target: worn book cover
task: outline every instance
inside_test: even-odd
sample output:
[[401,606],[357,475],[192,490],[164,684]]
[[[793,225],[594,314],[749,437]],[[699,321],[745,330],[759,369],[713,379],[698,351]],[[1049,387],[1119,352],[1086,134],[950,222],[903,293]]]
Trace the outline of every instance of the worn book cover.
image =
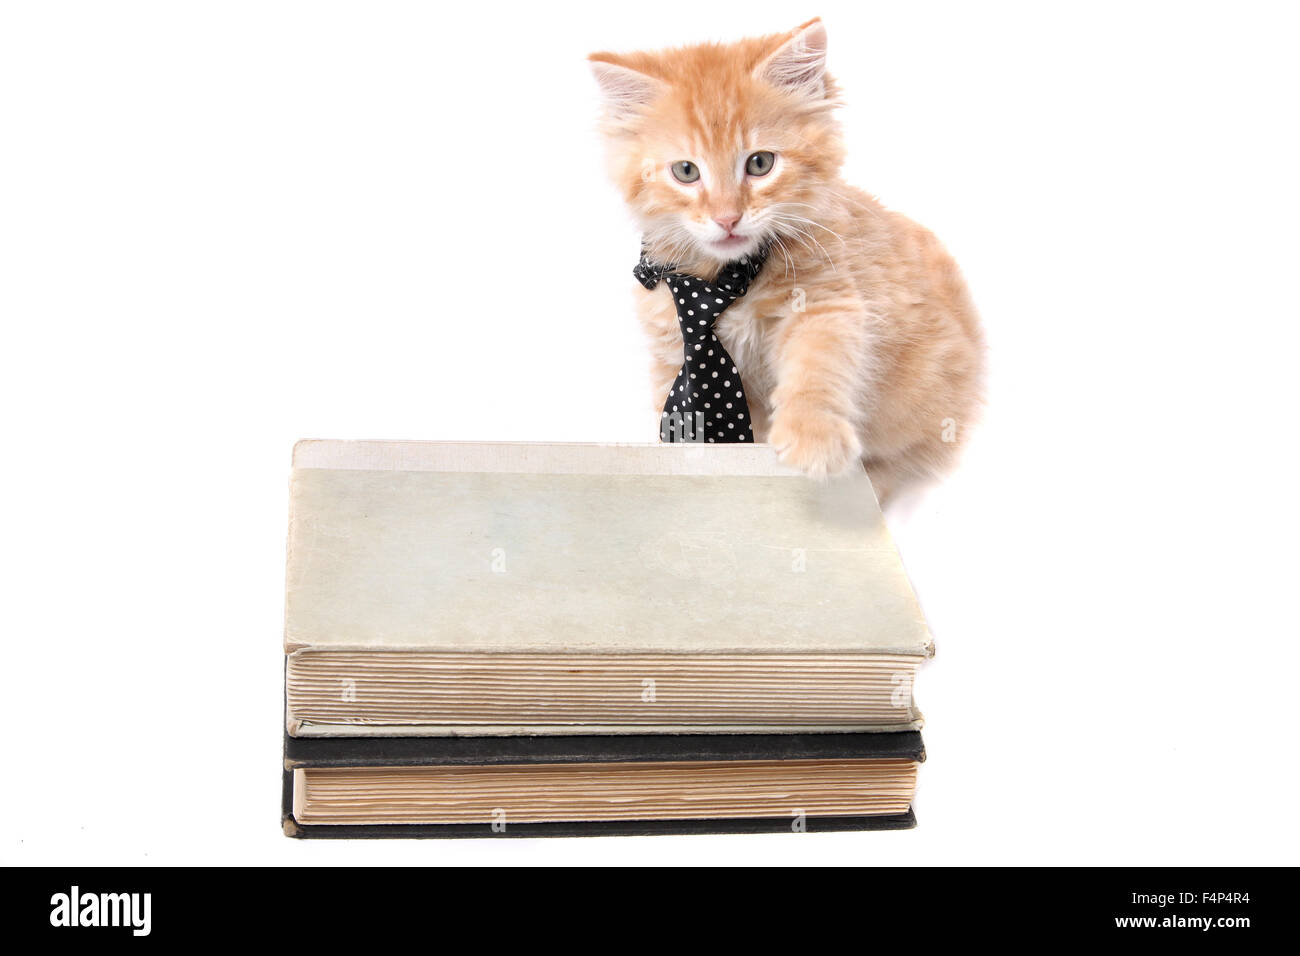
[[288,731],[295,736],[709,732],[730,733],[892,731],[917,729],[921,718],[910,693],[917,667],[932,652],[928,630],[864,473],[818,482],[781,467],[766,445],[598,445],[308,441],[297,445],[292,473],[285,630]]
[[916,824],[910,805],[924,748],[919,732],[885,734],[675,735],[359,738],[285,738],[283,825],[293,837],[352,838],[546,836],[729,832],[811,832],[854,829],[902,829]]

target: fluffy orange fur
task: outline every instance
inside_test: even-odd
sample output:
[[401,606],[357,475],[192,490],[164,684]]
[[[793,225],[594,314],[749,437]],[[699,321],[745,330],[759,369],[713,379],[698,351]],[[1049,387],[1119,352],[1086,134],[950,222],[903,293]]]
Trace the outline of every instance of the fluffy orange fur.
[[[650,255],[710,280],[725,261],[769,243],[771,254],[755,284],[717,320],[715,332],[736,362],[749,397],[756,440],[775,445],[783,461],[817,477],[839,473],[861,459],[882,502],[909,483],[938,476],[952,465],[980,406],[984,336],[955,262],[930,232],[840,179],[844,151],[836,118],[837,88],[825,71],[825,30],[816,19],[787,34],[653,52],[593,54],[589,59],[606,98],[603,123],[612,174],[641,228]],[[655,417],[682,362],[682,339],[667,285],[648,291],[637,285],[637,309],[652,349]],[[746,159],[758,150],[774,153],[776,166],[763,176],[746,173]],[[698,182],[681,183],[671,169],[686,160],[701,172]]]

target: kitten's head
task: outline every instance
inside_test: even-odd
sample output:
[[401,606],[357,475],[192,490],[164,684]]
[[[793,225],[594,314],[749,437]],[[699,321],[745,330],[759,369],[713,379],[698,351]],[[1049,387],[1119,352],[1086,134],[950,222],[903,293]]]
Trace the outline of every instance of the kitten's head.
[[626,54],[596,53],[589,58],[605,98],[602,129],[608,141],[611,172],[637,219],[653,258],[706,270],[753,252],[768,240],[806,236],[842,160],[842,147],[832,111],[836,103],[834,84],[825,72],[826,32],[819,19],[788,33],[725,45],[708,44],[659,52]]

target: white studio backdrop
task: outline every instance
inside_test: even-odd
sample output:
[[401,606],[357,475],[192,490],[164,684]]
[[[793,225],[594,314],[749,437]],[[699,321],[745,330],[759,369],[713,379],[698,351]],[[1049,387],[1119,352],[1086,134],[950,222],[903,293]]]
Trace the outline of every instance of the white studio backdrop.
[[[1295,582],[1297,150],[1294,4],[755,2],[663,8],[621,3],[9,3],[0,9],[0,390],[5,410],[3,538],[6,764],[22,770],[0,794],[0,857],[11,863],[964,863],[1199,864],[1295,862]],[[992,374],[988,414],[960,473],[890,519],[939,644],[917,687],[928,747],[913,832],[618,840],[295,843],[278,832],[282,584],[289,448],[297,437],[596,441],[653,438],[645,354],[629,303],[638,240],[603,170],[585,54],[783,31],[817,14],[826,20],[850,149],[848,178],[937,231],[962,264],[989,329]],[[579,312],[558,291],[573,268],[593,292]]]

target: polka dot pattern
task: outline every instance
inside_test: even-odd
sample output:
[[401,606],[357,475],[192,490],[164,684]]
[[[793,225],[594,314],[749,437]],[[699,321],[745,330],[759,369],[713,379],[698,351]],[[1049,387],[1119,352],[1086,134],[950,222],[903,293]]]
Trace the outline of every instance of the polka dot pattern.
[[766,249],[726,265],[712,282],[675,271],[675,266],[653,262],[644,252],[633,273],[646,289],[653,289],[663,280],[670,289],[675,304],[684,345],[684,363],[669,391],[661,419],[661,441],[668,442],[753,443],[749,411],[738,369],[713,331],[715,321],[728,306],[745,294],[767,259]]

